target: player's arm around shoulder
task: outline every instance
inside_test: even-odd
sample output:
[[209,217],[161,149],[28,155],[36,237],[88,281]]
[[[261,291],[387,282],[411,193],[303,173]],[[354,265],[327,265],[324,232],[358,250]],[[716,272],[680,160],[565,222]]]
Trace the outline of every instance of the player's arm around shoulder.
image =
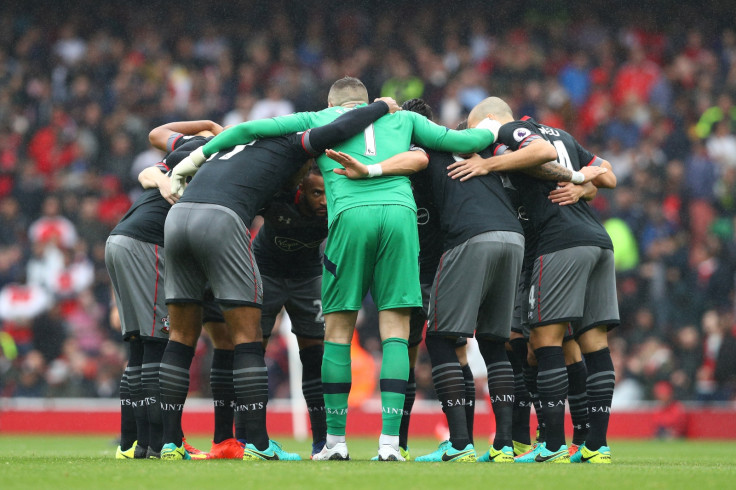
[[409,111],[402,111],[397,113],[408,119],[407,123],[412,125],[412,142],[427,148],[436,150],[463,153],[472,153],[483,150],[495,141],[497,134],[493,130],[471,128],[463,130],[452,130],[434,123],[422,115]]
[[222,126],[210,120],[199,120],[197,121],[179,121],[167,123],[157,127],[150,131],[149,136],[149,141],[153,147],[166,152],[171,152],[174,148],[169,147],[169,141],[172,136],[177,134],[184,135],[195,135],[201,132],[209,132],[216,136],[223,131]]
[[557,151],[553,145],[541,136],[533,126],[523,121],[513,121],[502,125],[498,130],[498,137],[497,142],[511,149],[499,155],[486,158],[475,156],[470,159],[454,163],[448,167],[450,177],[464,181],[475,176],[484,175],[491,172],[507,171],[519,171],[535,167],[558,159]]
[[244,122],[223,131],[205,145],[202,149],[203,156],[207,158],[220,151],[240,145],[248,144],[258,139],[282,136],[296,132],[304,131],[312,127],[314,113],[304,112],[266,119],[262,119]]

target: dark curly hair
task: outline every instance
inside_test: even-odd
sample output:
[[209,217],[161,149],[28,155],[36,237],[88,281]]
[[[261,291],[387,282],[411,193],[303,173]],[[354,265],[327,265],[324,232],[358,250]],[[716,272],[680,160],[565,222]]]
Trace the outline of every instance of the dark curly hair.
[[414,112],[424,116],[429,120],[433,120],[434,117],[432,109],[429,104],[420,98],[415,98],[406,101],[401,106],[403,110]]

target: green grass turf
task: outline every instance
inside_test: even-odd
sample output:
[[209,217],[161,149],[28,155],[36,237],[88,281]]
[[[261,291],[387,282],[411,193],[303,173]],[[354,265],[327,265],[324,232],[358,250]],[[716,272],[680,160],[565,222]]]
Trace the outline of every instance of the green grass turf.
[[[588,489],[617,488],[636,490],[643,488],[730,488],[736,476],[736,441],[661,442],[657,441],[613,441],[611,445],[614,461],[613,465],[552,465],[534,464],[520,465],[417,463],[381,463],[368,461],[375,453],[377,440],[353,438],[348,440],[353,462],[279,462],[245,463],[241,461],[209,461],[171,462],[151,460],[114,460],[115,447],[111,437],[12,436],[0,435],[0,487],[4,490],[18,488],[92,488],[104,490],[118,488],[186,489],[233,488],[260,490],[302,488],[318,488],[328,490],[379,489],[455,489],[490,488]],[[412,456],[421,455],[436,448],[436,441],[416,438],[410,442]],[[298,452],[305,458],[309,457],[309,443],[282,439],[285,449]],[[190,442],[204,450],[210,445],[207,439],[191,437]]]

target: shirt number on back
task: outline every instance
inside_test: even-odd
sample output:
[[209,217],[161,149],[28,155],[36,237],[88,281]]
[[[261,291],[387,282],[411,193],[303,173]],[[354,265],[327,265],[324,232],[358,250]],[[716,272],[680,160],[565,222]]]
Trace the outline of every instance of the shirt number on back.
[[556,140],[552,142],[556,149],[558,154],[558,160],[560,164],[573,171],[575,170],[573,167],[569,154],[563,142],[559,140]]
[[376,146],[374,129],[374,125],[370,124],[364,131],[365,146],[365,150],[364,155],[369,156],[376,156]]
[[[232,150],[224,154],[217,159],[221,160],[227,160],[238,153],[244,150],[245,147],[253,145],[257,141],[255,140],[247,144],[243,144],[234,146]],[[216,154],[215,154],[210,157],[210,159],[214,158]]]

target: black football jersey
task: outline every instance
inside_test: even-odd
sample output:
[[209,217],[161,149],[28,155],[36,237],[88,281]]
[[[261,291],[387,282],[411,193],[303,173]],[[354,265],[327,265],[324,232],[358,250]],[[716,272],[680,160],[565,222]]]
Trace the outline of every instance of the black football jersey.
[[[479,234],[490,231],[508,231],[522,233],[522,228],[517,218],[517,211],[514,207],[502,181],[502,175],[494,172],[462,182],[458,179],[453,179],[448,176],[447,166],[462,158],[448,153],[429,150],[428,154],[430,159],[427,171],[431,177],[434,202],[440,211],[441,230],[444,235],[444,251],[448,250]],[[486,158],[493,155],[494,145],[479,153]]]
[[[537,256],[577,246],[596,246],[609,249],[613,247],[609,236],[586,202],[582,200],[572,205],[561,206],[550,201],[547,196],[556,186],[556,182],[537,179],[522,173],[509,173],[512,183],[518,189],[524,209],[538,239],[536,250]],[[540,124],[530,118],[505,124],[500,128],[498,141],[515,151],[527,145],[535,139],[542,138],[553,144],[558,154],[558,163],[572,170],[576,171],[588,165],[600,165],[602,160],[584,148],[568,133],[562,130]]]
[[322,271],[322,255],[319,248],[327,235],[327,216],[306,216],[301,213],[298,206],[299,194],[292,192],[279,192],[260,214],[264,217],[264,223],[253,242],[253,248],[258,266],[261,274],[272,277],[311,277],[320,275]]
[[179,202],[209,203],[221,205],[235,211],[248,227],[252,220],[259,210],[264,208],[270,199],[285,186],[290,178],[311,156],[302,144],[301,135],[292,133],[291,135],[265,139],[227,149],[212,155],[193,177]]
[[[110,235],[125,235],[147,243],[153,243],[164,247],[164,226],[166,217],[172,205],[162,197],[158,188],[151,188],[143,191],[120,221],[112,231]],[[164,174],[172,169],[185,157],[192,151],[206,143],[209,139],[199,136],[188,136],[177,134],[168,141],[167,148],[171,151],[164,160],[156,165]]]

